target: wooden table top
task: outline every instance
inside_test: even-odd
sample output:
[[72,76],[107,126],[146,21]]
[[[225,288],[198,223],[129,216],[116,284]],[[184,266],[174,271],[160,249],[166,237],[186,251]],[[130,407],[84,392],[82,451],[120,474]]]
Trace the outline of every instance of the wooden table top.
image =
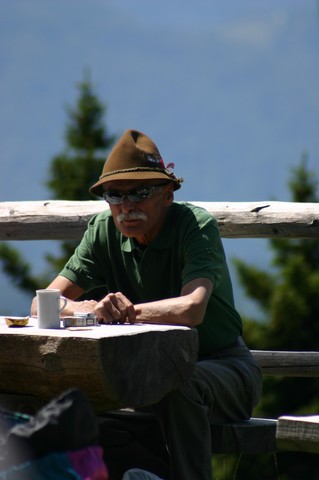
[[76,387],[85,392],[97,412],[126,407],[143,407],[157,402],[170,391],[178,387],[190,377],[197,359],[198,341],[196,329],[180,326],[144,324],[124,325],[107,325],[73,329],[38,329],[36,318],[30,318],[27,327],[8,327],[4,317],[0,317],[0,394],[8,394],[31,395],[45,402],[69,388]]
[[161,325],[136,323],[132,325],[128,324],[119,325],[103,324],[98,326],[78,327],[72,327],[66,328],[62,327],[62,321],[60,329],[48,329],[38,328],[38,319],[35,317],[30,317],[26,326],[22,327],[8,327],[5,320],[6,316],[0,316],[0,334],[4,333],[12,335],[34,335],[41,336],[64,337],[93,338],[97,339],[129,335],[134,335],[149,332],[166,332],[175,330],[180,331],[190,330],[185,326]]

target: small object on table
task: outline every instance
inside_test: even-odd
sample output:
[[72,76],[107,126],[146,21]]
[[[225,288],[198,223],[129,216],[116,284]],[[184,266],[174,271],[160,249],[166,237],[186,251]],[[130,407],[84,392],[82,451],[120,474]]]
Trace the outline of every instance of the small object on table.
[[63,317],[63,325],[65,328],[76,327],[85,327],[100,326],[100,325],[94,313],[81,313],[75,312],[74,315],[75,316]]
[[5,317],[5,321],[8,326],[11,327],[23,327],[27,325],[29,321],[29,316],[20,317],[18,316],[13,316],[11,317]]

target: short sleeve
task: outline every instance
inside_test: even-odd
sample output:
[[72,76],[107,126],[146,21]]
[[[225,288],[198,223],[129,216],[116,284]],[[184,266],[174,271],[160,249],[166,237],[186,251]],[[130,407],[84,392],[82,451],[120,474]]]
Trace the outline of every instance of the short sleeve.
[[[96,222],[98,221],[96,217],[93,217],[89,223],[86,231],[80,243],[73,254],[70,258],[61,272],[60,275],[67,278],[81,287],[86,291],[105,285],[105,278],[104,271],[106,267],[107,259],[105,252],[105,246],[100,245],[98,231]],[[101,258],[99,254],[101,250],[104,250],[104,256],[103,261],[104,265],[101,264]]]
[[189,219],[187,227],[183,236],[183,244],[184,266],[182,272],[182,281],[184,285],[190,281],[201,277],[208,278],[214,283],[214,288],[218,287],[225,268],[225,256],[224,251],[220,237],[218,226],[215,218],[206,211],[197,209]]

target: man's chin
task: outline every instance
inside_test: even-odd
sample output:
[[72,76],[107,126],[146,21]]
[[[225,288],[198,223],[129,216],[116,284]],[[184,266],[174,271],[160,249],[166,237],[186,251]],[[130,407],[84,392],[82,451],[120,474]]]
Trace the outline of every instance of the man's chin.
[[121,232],[124,235],[128,237],[134,237],[134,236],[143,234],[141,227],[141,221],[137,222],[137,221],[133,223],[127,222],[119,224],[118,228]]

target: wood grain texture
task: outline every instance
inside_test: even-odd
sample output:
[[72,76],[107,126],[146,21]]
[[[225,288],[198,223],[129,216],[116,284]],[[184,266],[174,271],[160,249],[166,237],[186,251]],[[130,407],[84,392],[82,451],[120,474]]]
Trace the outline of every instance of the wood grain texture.
[[[231,238],[319,238],[319,204],[313,203],[301,203],[264,201],[266,202],[190,202],[206,209],[217,219],[222,237]],[[0,202],[0,240],[42,240],[40,239],[78,240],[82,237],[89,219],[95,214],[109,208],[105,201],[53,201],[22,202]]]
[[4,326],[0,327],[1,345],[0,368],[0,392],[8,394],[34,395],[45,401],[72,387],[76,387],[85,392],[97,412],[126,407],[142,407],[155,403],[170,391],[178,387],[190,377],[196,361],[198,344],[197,331],[190,328],[150,326],[106,326],[96,327],[91,331],[45,330],[29,327],[14,329]]

